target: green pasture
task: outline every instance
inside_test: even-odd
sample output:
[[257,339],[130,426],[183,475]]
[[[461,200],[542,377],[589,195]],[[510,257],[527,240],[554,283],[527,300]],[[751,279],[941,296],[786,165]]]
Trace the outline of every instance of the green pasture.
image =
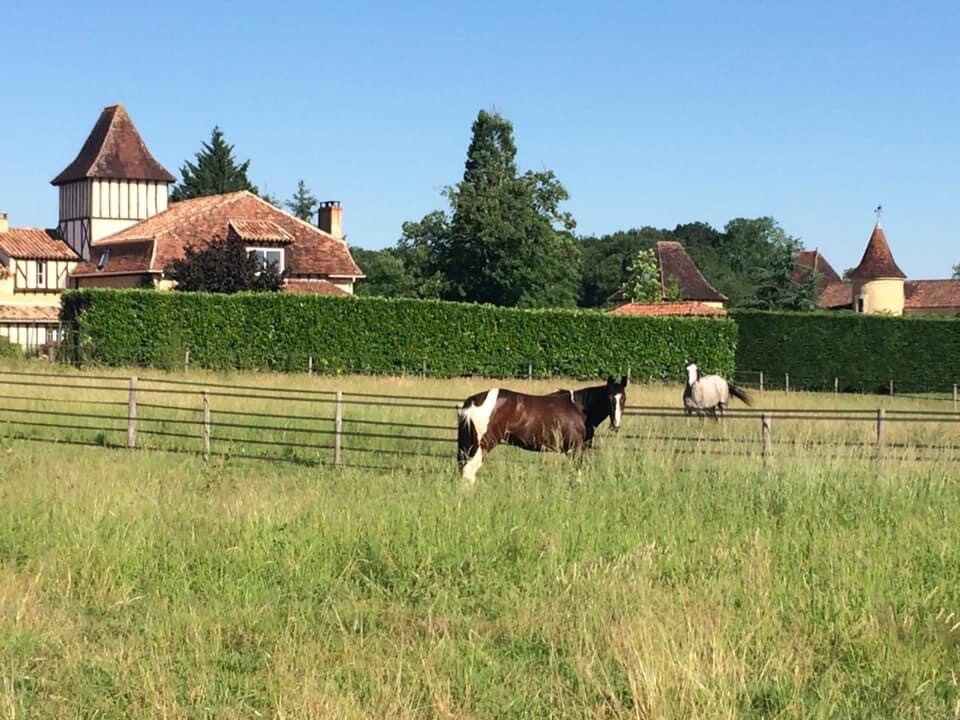
[[[64,388],[3,384],[4,406],[52,414],[0,413],[0,718],[198,718],[955,718],[960,716],[960,535],[957,460],[960,424],[933,421],[887,423],[882,458],[874,460],[875,415],[862,420],[772,420],[773,456],[762,462],[759,420],[733,417],[722,423],[628,415],[618,436],[603,428],[580,470],[564,457],[497,448],[468,491],[456,480],[454,462],[455,401],[495,383],[481,379],[425,380],[415,378],[143,373],[138,383],[138,449],[126,450],[127,371],[49,369]],[[953,410],[941,399],[770,393],[754,396],[763,409]],[[356,419],[449,427],[385,431],[440,440],[343,437],[345,465],[334,469],[329,448],[277,447],[272,442],[331,443],[333,405],[303,391],[345,392],[344,429],[380,432]],[[630,387],[628,408],[679,406],[680,384]],[[432,409],[350,404],[361,393],[447,398]],[[208,396],[213,425],[210,462],[200,456],[203,387],[240,396]],[[186,394],[149,394],[146,377],[198,381]],[[516,381],[495,384],[541,392],[572,383]],[[283,388],[296,390],[293,401],[267,400]],[[6,371],[34,372],[46,365],[4,365]],[[117,387],[109,391],[81,389],[82,382]],[[85,413],[116,415],[116,420],[75,417]],[[274,428],[226,428],[219,421]],[[398,447],[431,454],[389,455]]]

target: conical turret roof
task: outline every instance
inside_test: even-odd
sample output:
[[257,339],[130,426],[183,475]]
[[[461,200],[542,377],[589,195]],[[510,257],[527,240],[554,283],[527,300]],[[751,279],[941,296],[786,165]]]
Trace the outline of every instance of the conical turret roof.
[[55,186],[86,178],[153,181],[170,183],[175,182],[175,177],[153,158],[125,109],[122,105],[112,105],[104,109],[76,158],[58,175],[50,182]]
[[905,279],[906,275],[896,264],[882,228],[878,221],[873,230],[862,258],[859,264],[850,275],[851,279],[864,280],[872,280],[882,278],[896,278]]

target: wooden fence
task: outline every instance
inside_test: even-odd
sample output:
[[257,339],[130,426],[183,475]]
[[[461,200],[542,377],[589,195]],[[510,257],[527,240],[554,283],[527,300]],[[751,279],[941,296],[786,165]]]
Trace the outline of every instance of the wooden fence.
[[[160,377],[121,377],[109,375],[0,371],[0,436],[13,439],[199,454],[207,461],[215,457],[244,458],[325,466],[402,469],[419,459],[454,462],[456,451],[456,411],[463,398],[398,395],[209,382],[204,384]],[[627,408],[622,430],[615,440],[629,450],[689,452],[755,456],[767,462],[776,455],[823,456],[828,452],[879,459],[888,454],[907,460],[954,460],[960,458],[960,413],[945,410],[801,408],[731,410],[722,424],[688,418],[678,407],[634,406]],[[813,434],[807,428],[834,422],[830,429]],[[537,462],[536,455],[524,454],[525,461]],[[609,431],[601,431],[600,441],[606,443]]]

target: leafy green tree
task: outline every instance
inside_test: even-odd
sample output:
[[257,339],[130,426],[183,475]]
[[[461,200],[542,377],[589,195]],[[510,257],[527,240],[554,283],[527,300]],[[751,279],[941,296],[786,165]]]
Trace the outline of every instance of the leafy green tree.
[[285,204],[294,216],[302,220],[309,222],[313,220],[319,201],[310,191],[305,184],[304,180],[300,179],[297,185],[297,189],[290,199]]
[[660,279],[659,269],[654,251],[650,249],[642,249],[637,252],[628,268],[628,278],[621,287],[621,291],[626,299],[632,302],[643,303],[655,303],[663,301],[663,289]]
[[233,293],[243,291],[278,291],[284,282],[278,267],[272,263],[264,267],[254,255],[248,252],[243,242],[236,238],[215,240],[201,250],[187,245],[183,258],[174,261],[167,271],[176,282],[176,289],[182,291],[197,291],[223,293]]
[[450,215],[432,212],[417,223],[406,223],[399,247],[402,256],[412,257],[408,267],[420,279],[422,295],[437,290],[443,298],[524,307],[573,306],[577,300],[580,266],[579,247],[572,233],[575,223],[572,216],[559,208],[568,195],[551,171],[518,173],[512,124],[499,115],[481,110],[473,125],[462,182],[443,191],[450,204]]
[[444,273],[443,261],[449,257],[449,220],[443,211],[438,210],[427,214],[418,222],[405,222],[402,227],[402,234],[394,251],[412,280],[415,296],[427,299],[437,299],[448,296],[449,284]]
[[210,141],[204,142],[201,151],[195,154],[195,162],[186,161],[180,170],[182,178],[180,183],[173,188],[169,198],[174,202],[199,197],[245,190],[258,193],[256,186],[251,183],[247,176],[250,160],[237,164],[233,154],[234,147],[226,142],[222,130],[216,125],[212,131]]
[[369,250],[358,248],[351,248],[351,255],[366,277],[358,282],[355,287],[355,293],[360,296],[401,297],[418,297],[418,289],[416,280],[407,270],[395,249]]
[[955,279],[960,279],[960,262],[957,263],[957,264],[953,266],[953,273],[952,278]]

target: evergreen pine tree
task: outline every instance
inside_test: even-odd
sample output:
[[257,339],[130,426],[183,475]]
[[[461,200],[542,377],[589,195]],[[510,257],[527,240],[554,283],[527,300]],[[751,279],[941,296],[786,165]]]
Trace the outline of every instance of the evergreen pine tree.
[[186,161],[180,170],[182,181],[172,189],[170,196],[172,202],[199,197],[245,190],[257,193],[257,188],[249,180],[247,176],[250,160],[238,164],[233,155],[233,145],[226,143],[222,130],[217,125],[212,130],[210,142],[203,142],[202,150],[195,155],[195,162]]
[[294,216],[302,220],[309,222],[313,220],[319,201],[310,191],[305,184],[305,180],[301,179],[298,182],[296,191],[290,199],[284,203]]

